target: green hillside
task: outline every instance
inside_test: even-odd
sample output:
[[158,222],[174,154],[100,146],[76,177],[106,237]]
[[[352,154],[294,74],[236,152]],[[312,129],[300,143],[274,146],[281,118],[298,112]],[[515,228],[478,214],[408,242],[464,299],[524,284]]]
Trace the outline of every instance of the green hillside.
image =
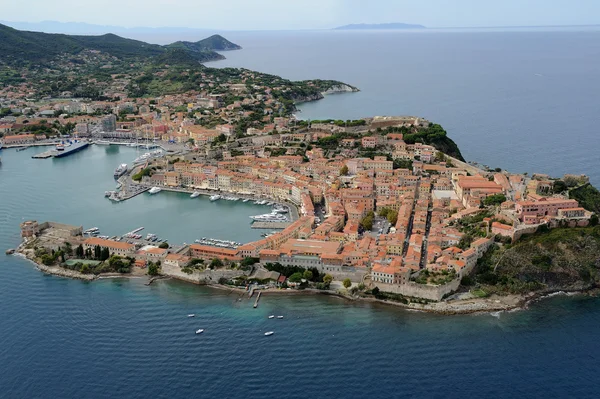
[[[0,24],[0,62],[10,64],[15,63],[48,62],[63,54],[74,55],[78,54],[84,50],[96,50],[123,60],[138,59],[147,59],[159,56],[163,57],[172,62],[179,59],[188,64],[191,57],[184,57],[181,53],[166,53],[170,50],[176,49],[186,51],[196,62],[203,62],[221,59],[225,58],[214,50],[232,50],[242,48],[218,35],[196,42],[176,42],[167,46],[162,46],[125,38],[112,34],[106,34],[98,36],[79,36],[60,34],[52,34],[37,32],[22,31]],[[161,62],[166,61],[161,59],[156,61]]]

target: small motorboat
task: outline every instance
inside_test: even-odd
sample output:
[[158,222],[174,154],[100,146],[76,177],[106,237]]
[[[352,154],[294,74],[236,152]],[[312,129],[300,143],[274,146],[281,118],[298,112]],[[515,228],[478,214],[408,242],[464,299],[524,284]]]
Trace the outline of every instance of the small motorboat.
[[269,319],[272,319],[276,316],[273,315],[268,316]]
[[281,316],[277,316],[278,319],[283,319],[283,316],[279,315]]
[[200,334],[204,332],[204,329],[198,329],[197,331],[196,329],[196,334]]
[[188,318],[195,317],[195,314],[188,314],[187,318],[188,316]]
[[266,336],[270,336],[274,334],[274,332],[272,331],[268,331],[270,332],[265,332],[264,335]]

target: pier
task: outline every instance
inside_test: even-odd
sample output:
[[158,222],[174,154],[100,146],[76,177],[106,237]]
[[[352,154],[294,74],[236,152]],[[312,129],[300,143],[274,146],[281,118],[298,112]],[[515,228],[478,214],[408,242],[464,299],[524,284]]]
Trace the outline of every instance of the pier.
[[57,151],[55,150],[48,150],[46,151],[32,156],[32,158],[37,159],[44,159],[48,158],[53,157],[56,155]]
[[257,297],[253,306],[255,308],[256,308],[258,307],[259,299],[260,301],[261,291],[259,291]]
[[293,223],[291,222],[267,222],[255,221],[251,226],[252,229],[284,229],[291,225]]

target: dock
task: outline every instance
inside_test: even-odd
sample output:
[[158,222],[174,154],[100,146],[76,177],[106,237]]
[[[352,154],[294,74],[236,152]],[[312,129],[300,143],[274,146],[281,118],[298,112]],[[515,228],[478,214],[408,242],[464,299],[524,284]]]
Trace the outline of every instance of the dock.
[[266,222],[254,221],[256,222],[252,223],[251,228],[256,229],[284,229],[291,225],[293,223],[291,222]]
[[255,302],[253,306],[255,308],[256,308],[258,307],[259,299],[260,301],[261,291],[259,291]]
[[48,158],[53,157],[56,155],[57,151],[55,150],[49,150],[32,156],[32,158],[37,159],[44,159]]
[[90,143],[86,142],[77,142],[73,143],[62,151],[56,151],[56,155],[53,156],[57,158],[65,157],[88,147]]

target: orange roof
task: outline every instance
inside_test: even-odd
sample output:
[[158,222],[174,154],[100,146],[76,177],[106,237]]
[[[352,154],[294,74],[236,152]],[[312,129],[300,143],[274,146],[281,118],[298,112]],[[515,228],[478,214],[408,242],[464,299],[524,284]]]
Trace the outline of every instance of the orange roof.
[[135,248],[135,245],[127,243],[110,240],[101,239],[101,238],[92,237],[85,240],[83,244],[90,246],[94,246],[99,245],[100,247],[104,247],[117,249],[124,250],[130,250]]

